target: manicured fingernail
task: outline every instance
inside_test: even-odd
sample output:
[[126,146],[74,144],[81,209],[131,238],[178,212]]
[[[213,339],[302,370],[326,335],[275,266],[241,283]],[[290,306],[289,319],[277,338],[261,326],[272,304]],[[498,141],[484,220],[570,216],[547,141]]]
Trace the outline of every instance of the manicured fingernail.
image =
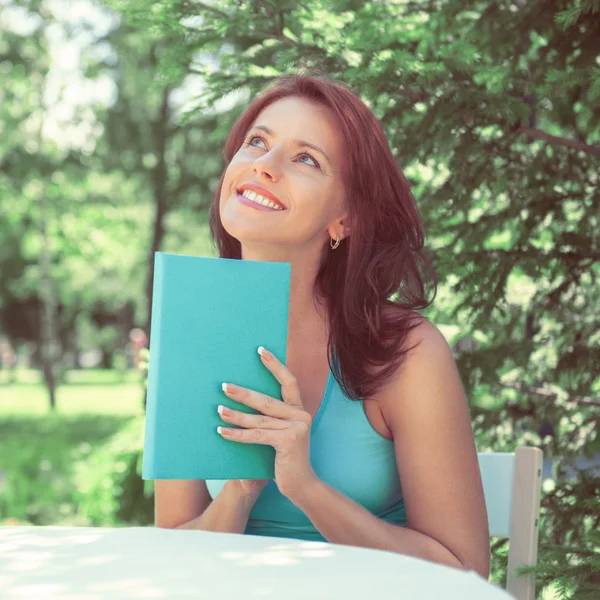
[[235,385],[227,383],[222,383],[222,390],[226,393],[230,394],[235,392],[237,389]]
[[223,405],[219,405],[218,408],[218,413],[221,415],[227,415],[229,412],[229,410],[225,407]]
[[264,348],[265,347],[260,346],[258,349],[258,353],[266,360],[267,360],[272,357],[271,353]]
[[229,429],[219,426],[218,428],[217,426],[217,433],[222,436],[227,434],[229,433]]

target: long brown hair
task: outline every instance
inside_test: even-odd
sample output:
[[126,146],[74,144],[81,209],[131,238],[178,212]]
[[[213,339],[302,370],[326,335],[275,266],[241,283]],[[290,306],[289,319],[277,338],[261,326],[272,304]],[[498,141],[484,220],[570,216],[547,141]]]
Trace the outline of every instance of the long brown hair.
[[[396,372],[410,348],[405,347],[408,333],[424,318],[411,311],[424,309],[432,303],[438,289],[434,271],[424,251],[424,234],[423,225],[407,180],[395,160],[380,123],[369,109],[346,84],[322,76],[288,75],[276,79],[274,85],[255,98],[234,125],[225,143],[224,153],[227,166],[241,146],[249,129],[263,110],[275,101],[289,97],[299,97],[328,107],[336,116],[345,145],[346,164],[342,165],[342,176],[349,216],[349,234],[334,251],[325,243],[322,262],[315,283],[315,294],[325,303],[329,328],[328,361],[333,374],[345,395],[353,400],[373,398]],[[219,216],[219,204],[224,172],[219,182],[210,211],[210,234],[222,258],[241,259],[241,243],[225,231]],[[426,299],[427,283],[432,285],[433,295],[430,301]]]

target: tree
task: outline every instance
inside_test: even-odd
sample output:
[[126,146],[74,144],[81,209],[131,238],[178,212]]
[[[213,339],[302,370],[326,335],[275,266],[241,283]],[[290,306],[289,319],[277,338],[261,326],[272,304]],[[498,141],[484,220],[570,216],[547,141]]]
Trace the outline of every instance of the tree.
[[[206,210],[210,201],[210,186],[218,176],[223,165],[214,141],[208,133],[215,127],[215,120],[187,122],[179,106],[178,96],[185,96],[186,70],[171,69],[169,76],[157,77],[156,67],[162,56],[170,55],[173,35],[160,36],[134,28],[124,19],[105,38],[115,53],[115,60],[104,66],[116,82],[117,99],[106,111],[102,118],[105,128],[105,134],[95,154],[102,159],[106,173],[118,172],[136,187],[134,202],[139,202],[139,198],[151,199],[152,215],[144,253],[136,264],[145,277],[145,295],[144,320],[146,332],[150,332],[154,254],[168,244],[168,233],[182,241],[187,237],[194,238],[194,229],[189,223],[195,221],[200,225],[206,225]],[[177,211],[191,217],[184,227],[168,226],[167,221],[172,213]],[[191,59],[191,49],[183,47],[176,59],[187,66]],[[196,244],[195,252],[205,248]]]
[[[54,362],[72,366],[82,345],[100,345],[103,355],[102,366],[111,367],[114,351],[125,346],[130,328],[149,321],[152,284],[152,259],[155,250],[187,244],[192,252],[205,251],[206,217],[200,209],[208,204],[206,188],[221,168],[221,160],[201,125],[179,119],[178,97],[182,92],[173,80],[156,90],[155,71],[156,56],[168,50],[168,44],[133,29],[104,7],[90,1],[90,19],[72,20],[61,5],[32,2],[5,5],[0,56],[3,71],[9,73],[0,110],[5,135],[0,142],[0,186],[4,194],[0,214],[0,322],[2,331],[17,346],[27,343],[35,344],[34,360],[43,360],[49,389],[53,389],[44,348],[54,347]],[[77,65],[66,82],[56,76],[49,46],[51,37],[79,44]],[[83,101],[73,105],[78,87],[88,86]],[[105,89],[103,100],[88,92],[95,86]],[[167,223],[171,209],[178,208],[180,214]],[[32,22],[31,29],[20,31],[18,23]],[[42,333],[55,338],[53,345],[42,340]],[[46,132],[39,138],[44,117]],[[68,115],[59,120],[58,109]],[[54,324],[43,316],[54,315]]]
[[[12,85],[5,88],[7,112],[12,119],[8,119],[9,137],[8,149],[1,164],[6,187],[12,200],[19,195],[19,187],[23,197],[30,202],[31,212],[28,216],[9,214],[7,221],[17,219],[19,225],[27,227],[37,217],[41,246],[38,263],[39,277],[39,309],[41,362],[48,391],[51,410],[55,408],[55,369],[59,347],[56,332],[56,302],[52,269],[53,256],[48,233],[49,221],[52,217],[47,196],[41,183],[53,170],[53,157],[45,144],[43,127],[46,108],[43,98],[45,81],[48,71],[49,61],[43,33],[27,39],[15,34],[10,28],[3,27],[3,32],[9,42],[2,63],[17,67],[11,80]],[[24,150],[12,141],[24,130],[28,132]],[[43,30],[45,23],[41,17],[34,28]],[[34,162],[26,154],[35,154]],[[30,170],[24,170],[24,164],[30,164]],[[39,12],[41,8],[36,2],[35,7]]]
[[[554,460],[556,489],[547,488],[543,501],[539,580],[542,590],[555,580],[564,597],[591,598],[597,582],[598,542],[592,533],[599,525],[599,475],[591,469],[574,475],[568,467],[576,457],[596,455],[600,450],[598,431],[600,380],[599,277],[600,237],[598,223],[598,159],[600,155],[600,20],[596,1],[491,3],[480,0],[465,2],[356,2],[349,0],[308,0],[304,2],[190,2],[145,0],[134,3],[110,2],[133,23],[169,40],[169,51],[158,58],[158,73],[167,80],[185,68],[180,59],[192,47],[220,58],[217,66],[199,58],[188,69],[204,77],[206,87],[199,96],[198,118],[213,112],[215,103],[241,90],[248,98],[279,74],[317,68],[352,85],[382,121],[395,156],[410,178],[429,233],[429,247],[441,283],[437,302],[427,314],[442,328],[456,348],[457,362],[470,400],[479,449],[510,450],[521,444],[535,444]],[[498,542],[493,547],[500,567],[505,546]]]

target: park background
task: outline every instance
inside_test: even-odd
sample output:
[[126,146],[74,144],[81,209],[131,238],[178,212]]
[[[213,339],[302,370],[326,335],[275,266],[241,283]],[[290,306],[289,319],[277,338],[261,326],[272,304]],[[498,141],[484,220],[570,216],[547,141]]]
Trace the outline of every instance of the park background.
[[[453,349],[469,401],[479,451],[513,451],[519,444],[542,447],[545,455],[538,577],[539,598],[596,598],[600,583],[600,477],[597,469],[600,392],[600,193],[600,3],[596,0],[433,1],[279,0],[254,1],[136,0],[0,0],[0,524],[123,526],[153,524],[152,483],[140,480],[144,409],[145,358],[136,366],[131,334],[137,328],[149,334],[153,255],[156,250],[215,257],[208,233],[208,206],[223,166],[222,145],[229,128],[251,98],[279,74],[314,69],[349,83],[381,120],[395,156],[410,181],[426,226],[428,251],[439,275],[439,294],[425,314],[441,329]],[[507,542],[493,539],[493,580],[503,582]]]

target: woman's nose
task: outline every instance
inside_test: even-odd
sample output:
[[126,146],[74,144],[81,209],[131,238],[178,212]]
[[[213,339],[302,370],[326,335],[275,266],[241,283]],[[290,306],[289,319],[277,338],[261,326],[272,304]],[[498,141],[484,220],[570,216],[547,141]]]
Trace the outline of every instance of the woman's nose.
[[259,159],[255,161],[252,167],[253,173],[259,177],[263,177],[272,181],[278,181],[279,175],[277,169],[273,163],[273,160],[265,160],[264,156]]

